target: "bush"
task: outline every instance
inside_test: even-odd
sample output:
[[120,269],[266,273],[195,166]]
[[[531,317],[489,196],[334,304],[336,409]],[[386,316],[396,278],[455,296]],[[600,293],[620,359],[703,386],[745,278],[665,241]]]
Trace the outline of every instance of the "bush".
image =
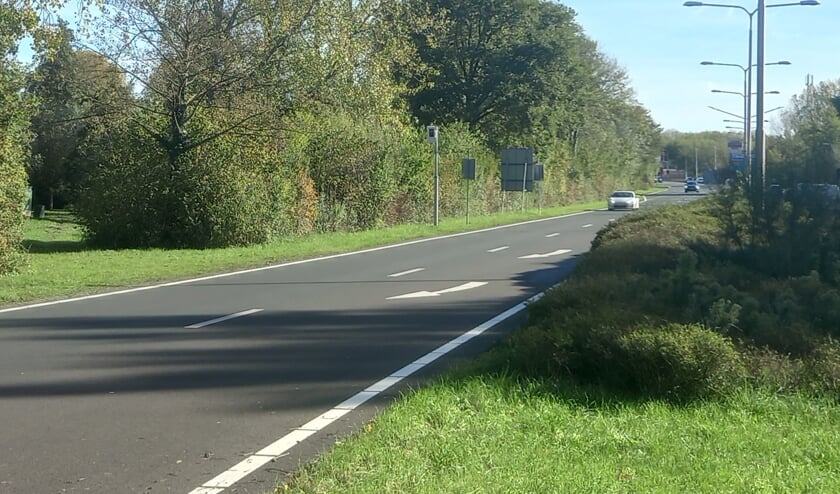
[[614,371],[625,379],[630,387],[646,395],[675,399],[679,401],[720,394],[743,384],[744,370],[738,351],[729,339],[699,325],[672,325],[661,327],[640,327],[620,337],[617,342]]
[[175,162],[151,137],[138,133],[129,125],[114,127],[95,144],[96,154],[89,157],[97,165],[76,208],[91,245],[109,248],[148,247],[201,248],[254,244],[266,241],[279,233],[284,204],[279,203],[285,196],[279,192],[283,167],[278,164],[269,142],[253,137],[246,138],[224,135],[179,156]]
[[812,393],[819,395],[824,395],[833,397],[840,401],[840,342],[832,338],[828,338],[818,346],[807,360],[805,366],[805,379],[808,383],[808,387]]
[[0,275],[13,273],[26,262],[22,248],[23,226],[25,221],[24,204],[27,181],[25,166],[27,154],[28,133],[26,127],[28,123],[23,112],[19,94],[16,90],[5,86],[12,81],[4,73],[0,73]]

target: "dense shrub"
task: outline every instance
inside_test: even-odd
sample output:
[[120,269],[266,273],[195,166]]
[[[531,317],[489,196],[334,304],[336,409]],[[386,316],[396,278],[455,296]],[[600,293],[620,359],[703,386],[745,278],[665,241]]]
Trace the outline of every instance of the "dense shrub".
[[840,341],[829,337],[816,347],[811,357],[807,361],[805,368],[805,379],[811,392],[815,394],[830,396],[840,401]]
[[[752,228],[741,229],[739,216],[730,217],[730,230],[720,229],[721,222],[706,216],[719,213],[719,208],[698,203],[689,207],[669,207],[627,216],[603,229],[569,280],[549,291],[539,302],[530,305],[528,326],[510,335],[502,349],[511,367],[530,374],[572,377],[585,382],[596,382],[630,394],[685,400],[723,393],[744,382],[782,392],[804,392],[834,396],[840,391],[840,344],[835,340],[840,329],[840,293],[823,268],[783,277],[761,266],[772,263],[779,250],[754,248],[754,237],[745,236]],[[840,257],[840,249],[827,240],[813,239],[822,244],[820,256],[830,264]],[[701,202],[738,203],[733,193]],[[773,234],[782,236],[805,231],[781,229]]]
[[672,324],[662,327],[640,327],[618,338],[615,359],[615,372],[625,380],[629,389],[635,389],[646,395],[683,400],[720,394],[743,384],[744,370],[739,354],[731,340],[700,325],[680,325]]
[[138,132],[128,124],[114,127],[101,136],[95,147],[96,153],[88,157],[97,164],[77,209],[91,244],[110,248],[133,247],[180,247],[201,248],[251,244],[265,241],[276,235],[285,206],[278,201],[284,197],[277,190],[282,169],[268,150],[271,146],[252,137],[222,136],[181,155],[174,162],[152,138]]
[[14,272],[22,266],[25,260],[21,245],[24,220],[24,203],[27,184],[25,166],[27,155],[28,132],[26,115],[23,110],[25,106],[15,85],[16,81],[12,74],[7,73],[7,67],[0,67],[0,275]]

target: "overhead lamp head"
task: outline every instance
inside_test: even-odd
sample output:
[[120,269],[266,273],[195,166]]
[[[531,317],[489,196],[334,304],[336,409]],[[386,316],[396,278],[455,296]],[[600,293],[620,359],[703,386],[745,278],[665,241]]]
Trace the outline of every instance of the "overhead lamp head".
[[703,4],[702,2],[696,1],[685,1],[683,5],[687,7],[691,7],[702,6]]
[[[820,5],[819,1],[813,0],[801,0],[798,4],[805,6],[816,6]],[[689,3],[701,3],[699,2],[686,2]]]
[[699,64],[704,65],[714,65],[714,62],[708,61],[703,61]]

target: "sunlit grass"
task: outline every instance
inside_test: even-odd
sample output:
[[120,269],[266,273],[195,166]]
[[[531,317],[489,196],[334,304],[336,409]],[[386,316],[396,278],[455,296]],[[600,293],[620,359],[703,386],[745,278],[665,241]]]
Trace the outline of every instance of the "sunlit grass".
[[580,493],[658,492],[671,493],[840,492],[840,409],[830,402],[747,390],[728,399],[680,406],[659,402],[626,402],[596,398],[599,392],[564,388],[552,382],[520,381],[507,377],[475,376],[448,380],[417,392],[396,403],[359,435],[340,444],[276,492],[301,493]]

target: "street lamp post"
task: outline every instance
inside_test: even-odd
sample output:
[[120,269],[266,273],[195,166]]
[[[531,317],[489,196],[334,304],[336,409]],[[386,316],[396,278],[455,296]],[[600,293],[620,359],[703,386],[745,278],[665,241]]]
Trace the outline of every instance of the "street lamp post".
[[[796,2],[766,5],[765,0],[758,0],[757,8],[751,11],[739,5],[708,3],[697,1],[686,1],[683,5],[689,7],[705,6],[737,9],[747,13],[750,22],[749,27],[747,89],[743,92],[749,96],[751,92],[752,66],[753,16],[758,13],[757,52],[757,69],[756,80],[757,88],[756,108],[758,116],[758,124],[756,128],[757,165],[750,170],[761,168],[761,183],[764,184],[765,158],[765,145],[763,120],[764,100],[764,68],[765,40],[764,33],[766,8],[793,6],[815,6],[820,4],[818,0],[803,0]],[[746,158],[751,161],[751,149],[748,149],[749,154]],[[749,106],[751,98],[747,98],[747,105]],[[749,109],[745,115],[750,116]]]
[[[744,89],[742,94],[744,98],[744,152],[746,156],[747,164],[749,165],[751,145],[752,127],[746,116],[751,115],[751,87],[749,79],[749,75],[752,67],[756,67],[757,64],[750,64],[746,67],[739,64],[731,63],[724,63],[708,61],[702,61],[701,65],[727,66],[740,68],[744,74]],[[792,63],[786,60],[774,62],[765,64],[765,66],[774,65],[789,65]],[[712,91],[715,92],[724,92],[722,91]]]

